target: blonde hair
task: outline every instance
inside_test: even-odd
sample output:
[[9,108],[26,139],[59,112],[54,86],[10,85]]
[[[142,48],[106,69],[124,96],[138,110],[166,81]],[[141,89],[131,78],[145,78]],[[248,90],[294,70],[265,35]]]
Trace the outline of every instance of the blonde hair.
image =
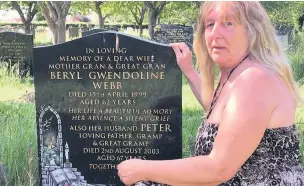
[[[292,94],[296,102],[304,103],[300,95],[298,84],[293,80],[292,70],[288,60],[277,39],[275,30],[265,10],[259,2],[251,1],[243,2],[237,1],[235,2],[221,2],[230,5],[236,14],[238,22],[245,24],[247,29],[249,45],[249,57],[261,63],[260,64],[273,71],[282,79]],[[214,63],[210,56],[209,56],[204,37],[205,28],[204,21],[209,11],[216,6],[219,2],[209,2],[204,3],[201,7],[194,39],[193,47],[197,60],[197,67],[200,73],[203,92],[203,102],[210,104],[214,88]]]

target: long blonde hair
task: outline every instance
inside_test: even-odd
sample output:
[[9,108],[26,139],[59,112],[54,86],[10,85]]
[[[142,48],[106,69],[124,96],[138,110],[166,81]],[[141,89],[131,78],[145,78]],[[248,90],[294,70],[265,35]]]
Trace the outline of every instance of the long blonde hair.
[[[284,82],[293,95],[295,101],[297,102],[304,103],[300,95],[298,84],[293,80],[292,70],[288,60],[277,39],[275,30],[265,10],[259,2],[253,1],[249,1],[243,2],[237,1],[235,2],[220,2],[222,3],[229,3],[236,14],[238,22],[245,24],[247,29],[249,44],[249,57],[260,63],[267,68],[275,72]],[[194,38],[193,48],[197,59],[197,67],[200,73],[201,79],[203,96],[202,98],[204,103],[208,103],[209,107],[211,100],[214,89],[214,63],[208,53],[204,36],[205,28],[204,21],[209,11],[216,6],[219,2],[213,2],[207,1],[201,6],[196,31]]]

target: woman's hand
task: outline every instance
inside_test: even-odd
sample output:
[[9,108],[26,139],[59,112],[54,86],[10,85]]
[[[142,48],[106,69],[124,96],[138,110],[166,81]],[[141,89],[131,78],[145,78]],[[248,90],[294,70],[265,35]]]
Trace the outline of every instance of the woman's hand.
[[193,71],[192,60],[192,53],[189,49],[187,45],[184,43],[173,43],[169,45],[173,48],[173,49],[176,55],[177,64],[178,64],[181,70],[185,75],[189,72],[191,72]]
[[145,167],[145,160],[137,159],[129,159],[131,160],[126,160],[117,165],[118,175],[119,176],[121,181],[126,185],[131,185],[140,181],[144,181],[144,171],[142,171]]

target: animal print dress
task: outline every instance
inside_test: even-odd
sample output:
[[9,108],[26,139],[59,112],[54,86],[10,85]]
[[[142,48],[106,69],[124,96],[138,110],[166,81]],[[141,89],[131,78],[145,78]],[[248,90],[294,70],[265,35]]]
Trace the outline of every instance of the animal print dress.
[[[232,179],[225,183],[220,184],[220,186],[304,186],[304,170],[301,164],[301,155],[299,143],[298,133],[295,125],[290,125],[292,126],[270,129],[266,129],[263,137],[258,147],[237,173]],[[213,145],[219,126],[208,122],[203,122],[198,130],[195,148],[197,156],[203,155],[207,155],[211,152]]]
[[[271,129],[266,129],[263,137],[259,145],[252,155],[238,171],[236,175],[232,179],[227,182],[220,184],[220,186],[304,186],[304,170],[301,164],[301,156],[298,133],[295,125],[291,126]],[[198,130],[196,141],[195,150],[196,156],[207,155],[212,151],[213,145],[219,126],[208,122],[203,122]],[[142,182],[135,185],[139,186],[164,186],[164,184],[149,182]]]

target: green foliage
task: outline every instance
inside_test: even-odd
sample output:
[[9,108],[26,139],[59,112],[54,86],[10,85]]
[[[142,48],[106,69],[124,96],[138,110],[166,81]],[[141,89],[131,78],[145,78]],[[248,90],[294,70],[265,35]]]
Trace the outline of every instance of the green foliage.
[[[119,22],[119,20],[117,20],[117,17],[129,18],[126,15],[124,4],[128,2],[114,1],[99,1],[100,3],[99,8],[100,6],[101,12],[103,17],[108,17],[106,20],[109,18],[115,22]],[[97,14],[96,8],[94,3],[98,1],[72,1],[71,7],[69,13],[71,15],[79,14],[84,15],[91,13],[92,11],[96,13]]]
[[[117,1],[113,2],[106,4],[105,8],[107,12],[110,12],[110,15],[108,20],[106,21],[109,23],[117,23],[126,24],[124,23],[130,24],[137,25],[135,20],[135,16],[138,17],[140,16],[139,12],[137,10],[145,5],[144,4],[143,2],[135,1]],[[148,22],[147,20],[147,16],[145,16],[144,23],[147,24]],[[136,12],[136,16],[132,15],[131,11],[135,11]]]
[[301,15],[304,14],[304,2],[302,1],[263,1],[262,4],[266,10],[272,22],[275,24],[294,25],[297,29],[298,27],[298,20]]
[[94,3],[92,0],[91,2],[87,1],[72,1],[71,4],[69,12],[69,15],[73,15],[78,14],[85,15],[93,11],[94,11]]
[[2,1],[1,0],[0,5],[1,10],[11,10],[14,8],[11,6],[11,2],[9,1]]
[[[140,11],[144,6],[145,8],[144,2],[141,2],[129,1],[127,2],[120,2],[121,4],[121,10],[124,11],[126,16],[123,16],[127,19],[125,21],[132,23],[137,26],[136,19],[139,19],[140,15]],[[143,22],[148,23],[148,19],[147,12],[148,14],[147,10],[144,15],[144,19]],[[134,14],[130,13],[133,12],[134,12]],[[118,14],[120,13],[118,12],[117,12]]]
[[[69,13],[71,15],[79,14],[83,15],[91,13],[92,11],[96,12],[95,2],[98,2],[96,1],[72,1]],[[124,2],[118,1],[97,1],[100,2],[100,6],[99,6],[101,9],[103,14],[110,14],[114,12],[118,12],[121,9]]]
[[196,4],[196,2],[185,1],[181,1],[179,2],[171,2],[167,3],[161,15],[161,23],[168,24],[178,24],[191,25],[197,21],[197,17],[199,12],[199,8]]
[[293,24],[292,19],[292,11],[289,10],[292,8],[291,3],[293,2],[271,1],[263,1],[262,4],[266,10],[269,16],[273,23],[277,23],[291,25]]
[[45,21],[45,19],[41,11],[38,11],[36,15],[36,20],[40,22],[41,21]]
[[298,33],[293,35],[291,43],[287,52],[288,57],[291,62],[291,67],[292,65],[294,79],[302,85],[304,84],[304,58],[303,54],[304,48],[304,33]]

